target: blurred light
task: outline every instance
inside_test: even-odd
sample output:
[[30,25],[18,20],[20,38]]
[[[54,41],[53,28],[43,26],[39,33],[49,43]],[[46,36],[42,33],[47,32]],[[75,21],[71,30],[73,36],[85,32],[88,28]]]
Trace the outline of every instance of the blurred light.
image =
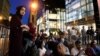
[[37,10],[38,8],[38,3],[37,2],[33,2],[31,5],[32,9],[33,9]]
[[12,16],[9,16],[9,21],[11,21]]
[[48,18],[53,19],[57,19],[57,16],[60,16],[56,14],[48,14]]
[[2,18],[4,17],[0,16],[0,20],[4,19]]

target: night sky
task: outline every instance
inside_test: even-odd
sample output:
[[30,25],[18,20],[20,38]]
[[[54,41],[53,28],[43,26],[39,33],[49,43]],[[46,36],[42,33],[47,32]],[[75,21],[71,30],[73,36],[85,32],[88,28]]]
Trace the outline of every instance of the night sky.
[[10,13],[15,14],[16,10],[16,6],[17,7],[21,5],[24,5],[26,8],[26,12],[25,16],[23,16],[22,22],[23,24],[27,24],[28,23],[29,11],[29,0],[9,0],[10,4]]
[[[9,0],[11,6],[10,7],[10,13],[15,14],[16,10],[16,7],[22,5],[24,5],[26,8],[26,13],[22,20],[23,25],[24,24],[27,24],[28,23],[29,15],[29,4],[30,0]],[[38,18],[44,14],[42,12],[43,6],[42,0],[39,0],[39,9],[37,17]]]

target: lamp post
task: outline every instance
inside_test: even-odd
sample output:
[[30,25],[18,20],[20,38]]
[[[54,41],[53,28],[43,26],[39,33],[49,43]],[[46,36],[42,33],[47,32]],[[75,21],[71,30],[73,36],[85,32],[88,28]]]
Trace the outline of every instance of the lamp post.
[[38,30],[37,27],[37,13],[39,8],[38,1],[39,0],[31,0],[30,3],[30,16],[29,23],[31,23],[31,26],[34,28],[35,32],[36,34]]
[[36,21],[37,17],[38,5],[38,0],[32,0],[31,7],[30,11],[31,9],[30,14],[30,22],[35,25],[37,24]]

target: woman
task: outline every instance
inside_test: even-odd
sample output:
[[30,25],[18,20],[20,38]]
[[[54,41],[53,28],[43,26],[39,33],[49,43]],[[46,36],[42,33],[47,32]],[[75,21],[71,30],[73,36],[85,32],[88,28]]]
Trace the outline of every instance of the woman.
[[22,30],[21,25],[22,25],[21,21],[22,17],[25,13],[25,7],[24,6],[20,6],[15,9],[17,9],[16,14],[12,16],[10,24],[10,35],[9,39],[10,43],[9,50],[9,56],[22,56]]

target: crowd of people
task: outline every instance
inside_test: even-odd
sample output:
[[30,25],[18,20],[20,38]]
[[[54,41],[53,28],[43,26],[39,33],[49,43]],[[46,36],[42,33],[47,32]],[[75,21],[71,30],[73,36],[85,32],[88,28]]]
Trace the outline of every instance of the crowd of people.
[[[23,6],[19,6],[18,8],[17,6],[17,11],[15,15],[13,15],[10,23],[10,35],[9,39],[10,43],[9,48],[9,56],[99,56],[100,54],[100,48],[97,44],[98,42],[99,44],[100,42],[100,41],[98,41],[97,42],[97,43],[96,43],[95,39],[96,39],[100,40],[100,39],[98,38],[100,36],[98,35],[95,36],[95,31],[93,31],[93,27],[89,27],[89,28],[86,32],[83,25],[83,29],[82,29],[80,34],[79,30],[73,27],[72,28],[72,29],[67,31],[67,33],[60,31],[56,32],[59,34],[57,35],[50,33],[49,37],[45,32],[44,34],[44,30],[41,30],[39,33],[34,30],[36,30],[34,26],[34,25],[31,24],[31,23],[28,25],[24,25],[21,23],[21,19],[22,17],[25,13],[25,7]],[[90,40],[91,40],[91,42],[87,42]],[[96,32],[97,34],[97,31]],[[83,45],[84,44],[86,45]]]
[[59,30],[58,35],[54,35],[51,33],[50,32],[50,36],[46,36],[48,35],[42,31],[37,35],[36,39],[35,37],[35,42],[34,40],[33,45],[31,42],[29,42],[25,41],[29,44],[30,43],[31,45],[32,46],[28,45],[25,45],[29,48],[26,48],[25,54],[26,56],[30,55],[31,56],[31,55],[36,56],[99,56],[100,54],[100,47],[98,46],[96,41],[94,40],[93,40],[90,42],[84,45],[83,45],[81,40],[77,38],[74,38],[74,36],[71,37],[75,40],[69,41],[71,40],[67,40],[69,39],[67,38],[65,33],[60,31]]

